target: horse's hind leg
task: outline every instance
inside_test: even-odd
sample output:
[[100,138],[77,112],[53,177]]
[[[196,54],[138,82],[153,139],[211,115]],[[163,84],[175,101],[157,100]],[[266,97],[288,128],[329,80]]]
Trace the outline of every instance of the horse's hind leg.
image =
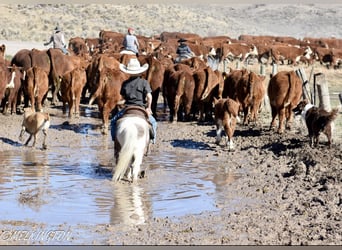
[[139,173],[140,173],[140,167],[142,163],[143,157],[143,152],[139,152],[139,153],[134,155],[134,160],[132,164],[132,172],[133,182],[137,181]]

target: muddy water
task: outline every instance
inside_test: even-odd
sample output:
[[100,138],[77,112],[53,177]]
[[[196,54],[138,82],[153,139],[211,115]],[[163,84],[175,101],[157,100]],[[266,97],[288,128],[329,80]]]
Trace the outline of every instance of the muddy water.
[[[88,145],[81,141],[76,143],[77,147],[60,148],[53,153],[49,151],[34,150],[30,148],[21,148],[16,151],[2,151],[0,157],[0,203],[2,220],[19,221],[26,221],[51,225],[66,223],[71,224],[100,224],[104,223],[115,224],[119,223],[132,224],[139,224],[155,217],[175,217],[187,214],[196,214],[206,211],[216,211],[220,209],[220,201],[233,191],[229,189],[229,183],[240,177],[240,173],[232,173],[213,159],[203,157],[200,153],[192,155],[186,154],[174,154],[174,152],[154,152],[145,158],[142,168],[146,170],[146,176],[137,184],[122,183],[112,184],[111,179],[112,154],[113,150],[111,142],[104,139],[102,144],[98,146]],[[235,202],[239,202],[239,197],[234,197],[232,201],[232,209]]]

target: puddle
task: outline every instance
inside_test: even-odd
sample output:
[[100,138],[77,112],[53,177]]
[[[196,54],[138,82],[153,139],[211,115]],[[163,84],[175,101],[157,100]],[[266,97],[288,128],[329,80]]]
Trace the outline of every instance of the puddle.
[[226,192],[231,192],[228,184],[238,178],[239,174],[229,173],[213,159],[203,159],[201,155],[176,155],[171,152],[167,153],[153,153],[145,158],[142,168],[146,168],[147,178],[138,184],[120,183],[112,184],[110,169],[105,167],[112,165],[112,145],[108,142],[103,145],[94,147],[80,142],[77,148],[68,147],[55,149],[56,154],[49,151],[32,150],[28,147],[22,150],[1,152],[0,159],[0,203],[2,220],[29,221],[51,225],[66,223],[71,225],[80,224],[99,224],[104,223],[115,224],[119,223],[132,224],[139,224],[155,217],[175,217],[190,214],[196,214],[206,211],[219,211],[220,200],[226,198]]

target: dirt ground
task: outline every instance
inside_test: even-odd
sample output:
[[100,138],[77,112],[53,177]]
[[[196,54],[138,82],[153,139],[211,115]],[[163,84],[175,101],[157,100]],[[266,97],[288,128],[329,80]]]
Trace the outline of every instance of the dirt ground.
[[[223,178],[221,182],[244,200],[249,199],[257,202],[236,204],[232,211],[229,197],[221,201],[218,212],[203,212],[197,215],[188,215],[172,218],[153,218],[140,225],[105,224],[91,225],[80,225],[68,227],[73,233],[73,237],[62,244],[162,245],[209,245],[213,244],[236,245],[340,245],[342,241],[341,225],[342,183],[341,171],[342,161],[341,141],[334,142],[332,149],[327,149],[326,140],[322,135],[321,143],[316,149],[309,146],[306,130],[300,120],[296,119],[293,129],[281,135],[269,130],[270,116],[266,109],[261,114],[259,125],[250,127],[239,124],[234,135],[236,151],[228,151],[223,144],[215,145],[215,126],[210,123],[200,124],[196,122],[180,122],[173,124],[166,121],[159,121],[157,143],[151,147],[151,152],[171,152],[188,153],[189,157],[200,149],[203,157],[199,160],[203,161],[214,157],[231,171],[246,173],[233,181]],[[73,132],[81,124],[86,123],[90,125],[89,129],[96,133],[100,133],[100,120],[93,116],[84,117],[72,120],[59,115],[62,110],[47,106],[46,111],[52,115],[52,124],[64,124],[66,129],[50,129],[47,141],[48,146],[47,153],[57,149],[53,145],[70,145],[81,138],[89,143],[100,143],[95,141],[91,142],[92,137]],[[18,138],[22,115],[1,116],[0,145],[1,150],[16,150],[23,147]],[[30,225],[20,222],[0,221],[1,229],[16,228],[44,228],[44,225]],[[146,177],[140,180],[137,185],[147,186],[152,178],[158,178],[158,174],[147,171]],[[83,232],[87,232],[88,238],[81,241],[76,240]],[[41,135],[35,150],[41,150]],[[33,242],[33,244],[47,244],[43,242]],[[4,244],[19,244],[10,241]]]

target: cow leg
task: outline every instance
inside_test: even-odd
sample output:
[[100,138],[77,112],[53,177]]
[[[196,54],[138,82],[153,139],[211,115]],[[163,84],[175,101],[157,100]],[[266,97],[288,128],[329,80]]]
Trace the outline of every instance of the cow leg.
[[247,106],[248,107],[243,107],[243,111],[244,115],[243,125],[248,125],[248,112],[249,114],[248,110],[249,112],[249,107]]
[[279,122],[278,131],[276,131],[280,134],[284,132],[284,128],[285,114],[285,109],[283,108],[279,110]]
[[158,96],[159,98],[160,88],[158,88],[152,92],[152,101],[151,105],[152,113],[155,118],[157,118],[157,114],[156,112],[157,110]]
[[71,98],[69,104],[69,116],[70,118],[74,116],[75,112],[74,111],[74,99]]
[[180,96],[178,95],[176,95],[174,105],[174,110],[173,119],[173,123],[176,123],[178,120],[178,112],[180,104]]
[[80,102],[81,96],[80,98],[80,93],[79,93],[75,95],[74,108],[75,106],[75,114],[76,118],[78,118],[80,114]]
[[27,146],[32,137],[32,134],[30,134],[29,138],[27,140],[24,145]]
[[218,120],[216,124],[216,138],[215,142],[218,146],[221,140],[222,130],[222,120]]
[[277,109],[273,106],[271,106],[272,120],[270,125],[270,129],[272,129],[276,127],[276,123]]
[[47,149],[46,140],[47,135],[47,131],[48,130],[44,129],[42,131],[44,135],[43,142],[42,147],[43,145],[43,149]]
[[229,117],[224,125],[224,127],[226,134],[228,137],[226,144],[227,145],[229,150],[234,150],[235,146],[234,147],[233,139],[234,129],[236,125],[236,122],[234,118],[230,117],[230,119]]
[[35,147],[36,141],[36,135],[38,134],[34,134],[33,137],[34,140],[33,141],[32,147]]
[[292,109],[295,108],[290,105],[286,110],[286,129],[290,130],[292,126],[293,120],[293,116]]
[[109,122],[109,114],[111,109],[110,108],[111,104],[107,102],[107,103],[104,104],[102,114],[103,114],[102,117],[103,126],[102,129],[102,134],[106,135],[108,134]]

